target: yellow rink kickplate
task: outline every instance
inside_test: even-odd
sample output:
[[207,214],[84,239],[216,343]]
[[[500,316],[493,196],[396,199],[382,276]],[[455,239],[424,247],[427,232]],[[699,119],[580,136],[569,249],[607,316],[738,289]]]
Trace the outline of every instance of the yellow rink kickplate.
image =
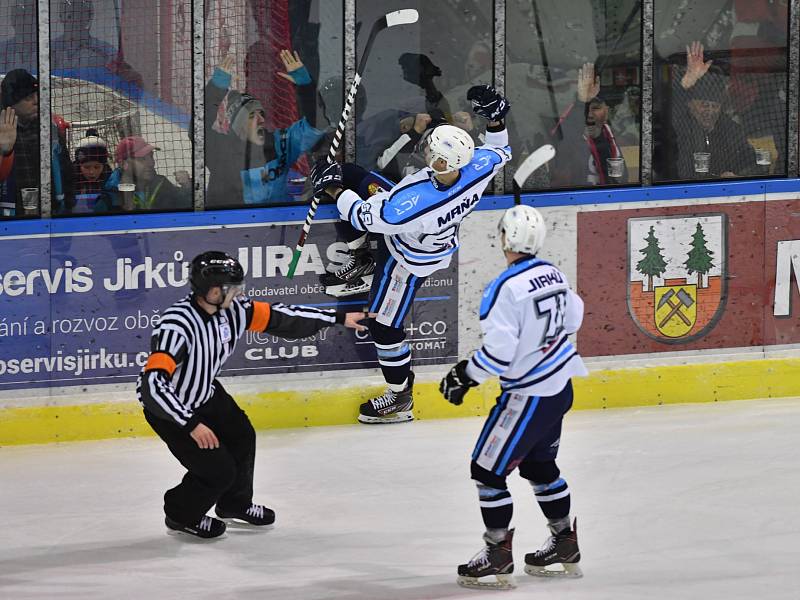
[[[800,396],[800,359],[768,359],[735,362],[594,371],[588,377],[574,379],[576,409],[597,409]],[[153,435],[136,401],[59,406],[16,407],[0,409],[0,446]],[[235,395],[237,402],[246,411],[257,430],[347,424],[356,423],[359,403],[383,391],[380,387],[356,387],[352,386],[302,392],[274,391]],[[456,407],[445,401],[438,391],[438,381],[417,382],[414,388],[414,416],[419,419],[436,419],[486,415],[499,391],[495,380],[467,393],[463,405]]]

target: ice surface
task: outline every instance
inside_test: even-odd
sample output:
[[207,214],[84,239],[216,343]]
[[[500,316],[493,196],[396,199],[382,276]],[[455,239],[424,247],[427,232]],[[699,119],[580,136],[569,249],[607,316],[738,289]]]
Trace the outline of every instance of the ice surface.
[[571,413],[566,421],[559,464],[572,489],[573,512],[578,518],[584,579],[568,581],[537,580],[523,573],[523,554],[540,546],[548,533],[529,486],[515,474],[508,479],[515,501],[515,552],[518,589],[508,592],[464,590],[455,584],[455,567],[480,549],[482,528],[474,485],[469,479],[469,456],[483,420],[475,418],[382,426],[349,426],[259,433],[255,499],[277,510],[276,529],[266,531],[230,527],[226,537],[212,543],[166,535],[161,507],[161,493],[176,483],[183,471],[157,438],[0,448],[0,599],[149,599],[194,598],[390,600],[517,598],[617,600],[749,600],[800,599],[800,468],[800,400],[773,400]]

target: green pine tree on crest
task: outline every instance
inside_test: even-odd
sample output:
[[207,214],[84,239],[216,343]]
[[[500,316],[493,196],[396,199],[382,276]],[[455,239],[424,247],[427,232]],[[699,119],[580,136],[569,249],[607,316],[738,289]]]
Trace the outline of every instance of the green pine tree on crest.
[[645,257],[637,263],[637,271],[643,275],[647,276],[647,291],[653,291],[653,278],[662,275],[666,270],[666,262],[662,254],[658,239],[655,235],[654,226],[651,226],[646,240],[647,246],[639,250]]
[[694,233],[692,237],[691,250],[689,251],[687,260],[683,263],[690,276],[693,272],[697,272],[697,284],[699,289],[708,286],[703,286],[703,275],[707,274],[714,265],[712,261],[713,251],[708,248],[702,225],[698,222]]

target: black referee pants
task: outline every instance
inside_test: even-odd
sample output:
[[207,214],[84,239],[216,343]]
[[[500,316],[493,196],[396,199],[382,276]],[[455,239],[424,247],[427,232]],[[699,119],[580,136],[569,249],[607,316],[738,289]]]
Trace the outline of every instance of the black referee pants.
[[153,429],[166,444],[171,452],[187,470],[180,484],[166,492],[164,496],[164,510],[166,515],[177,522],[189,525],[195,524],[216,504],[230,511],[247,510],[252,502],[255,453],[255,432],[247,416],[219,382],[214,381],[215,392],[211,399],[199,409],[202,422],[214,432],[221,445],[216,449],[200,449],[188,432],[172,422],[157,418],[145,410],[145,418]]

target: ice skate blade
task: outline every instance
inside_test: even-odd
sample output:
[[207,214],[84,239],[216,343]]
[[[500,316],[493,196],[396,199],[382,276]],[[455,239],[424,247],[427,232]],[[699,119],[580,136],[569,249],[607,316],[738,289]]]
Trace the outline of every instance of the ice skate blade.
[[483,589],[510,590],[516,588],[516,582],[512,574],[497,574],[494,581],[490,576],[486,576],[483,580],[474,577],[460,576],[457,577],[457,582],[460,586],[471,589]]
[[529,575],[539,577],[573,579],[581,578],[583,575],[582,571],[579,565],[575,563],[561,563],[564,568],[559,570],[525,564],[524,571]]
[[364,294],[368,294],[371,286],[368,283],[347,289],[347,284],[343,283],[342,285],[330,285],[325,288],[325,295],[334,298],[348,298],[351,296],[363,296]]
[[412,411],[401,411],[385,417],[375,417],[359,414],[358,421],[364,424],[389,424],[413,421],[414,417]]
[[224,521],[229,528],[240,529],[244,529],[256,531],[265,531],[274,529],[275,525],[274,522],[266,525],[257,525],[241,519],[230,517],[218,517],[223,521]]
[[212,543],[223,539],[227,537],[227,531],[218,536],[210,538],[204,538],[187,532],[166,528],[167,535],[180,539],[182,542],[203,544]]
[[325,294],[330,296],[339,298],[365,294],[371,290],[372,275],[362,277],[362,284],[358,286],[352,286],[347,290],[348,283],[344,283],[336,285],[328,285],[325,289]]

